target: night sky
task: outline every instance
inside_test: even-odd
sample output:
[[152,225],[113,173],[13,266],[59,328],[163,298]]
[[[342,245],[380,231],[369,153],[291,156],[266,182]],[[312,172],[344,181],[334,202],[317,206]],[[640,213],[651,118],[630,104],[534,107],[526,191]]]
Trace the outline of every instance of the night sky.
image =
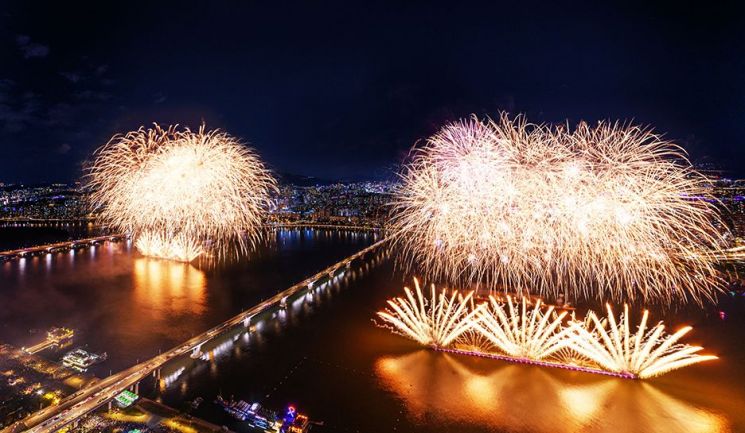
[[108,2],[102,0],[87,6],[70,1],[25,1],[3,2],[0,18],[0,182],[70,181],[80,177],[83,161],[113,134],[157,122],[222,128],[252,144],[276,172],[340,179],[389,178],[416,140],[425,138],[446,122],[474,113],[494,116],[501,110],[526,114],[532,122],[619,119],[650,125],[687,148],[695,161],[716,163],[733,176],[745,176],[745,11],[737,3],[699,2],[696,7],[679,2],[648,4],[593,2],[566,5],[513,2],[383,2],[317,1]]

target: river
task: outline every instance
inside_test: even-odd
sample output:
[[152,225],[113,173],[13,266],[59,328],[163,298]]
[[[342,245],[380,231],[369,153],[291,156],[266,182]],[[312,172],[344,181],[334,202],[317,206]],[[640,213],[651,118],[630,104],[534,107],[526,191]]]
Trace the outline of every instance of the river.
[[[384,254],[348,271],[338,282],[260,323],[253,332],[233,333],[202,360],[183,362],[190,367],[162,384],[141,385],[140,392],[182,410],[191,410],[187,402],[201,396],[205,401],[192,414],[236,431],[250,432],[246,425],[232,419],[212,402],[216,396],[260,402],[276,409],[292,404],[323,424],[312,429],[319,432],[724,432],[745,431],[745,348],[745,306],[744,297],[725,295],[717,307],[709,306],[700,314],[681,314],[696,328],[686,341],[700,343],[721,359],[683,369],[653,380],[637,381],[432,352],[375,325],[374,316],[408,281]],[[21,346],[39,338],[28,330],[63,325],[76,329],[76,344],[109,353],[109,360],[93,369],[101,377],[174,345],[375,241],[374,234],[320,230],[289,230],[277,232],[275,240],[246,260],[217,267],[202,267],[142,258],[126,243],[107,244],[93,249],[0,264],[0,340]],[[674,328],[680,325],[674,315],[666,320]],[[53,358],[61,354],[49,351],[42,356]],[[173,366],[163,374],[180,372]],[[727,313],[723,321],[717,311]]]

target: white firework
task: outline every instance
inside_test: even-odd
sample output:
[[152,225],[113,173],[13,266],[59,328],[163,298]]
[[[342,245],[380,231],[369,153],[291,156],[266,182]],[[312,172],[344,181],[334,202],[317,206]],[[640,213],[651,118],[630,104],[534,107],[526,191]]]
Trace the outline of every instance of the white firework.
[[391,230],[402,253],[399,257],[406,267],[425,272],[427,277],[465,286],[475,283],[521,292],[533,290],[550,298],[562,293],[603,299],[661,301],[700,300],[711,296],[712,289],[722,282],[714,266],[721,241],[720,223],[707,178],[693,169],[682,149],[647,129],[603,121],[592,127],[582,122],[574,129],[530,124],[520,117],[511,121],[505,114],[497,121],[472,119],[447,125],[413,153],[413,158],[402,174],[402,184],[396,194]]

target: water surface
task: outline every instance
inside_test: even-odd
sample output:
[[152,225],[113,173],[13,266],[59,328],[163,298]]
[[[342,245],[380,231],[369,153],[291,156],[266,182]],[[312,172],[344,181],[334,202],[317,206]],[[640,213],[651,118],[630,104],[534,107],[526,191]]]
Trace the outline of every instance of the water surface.
[[[372,323],[375,314],[390,296],[398,295],[408,278],[395,271],[390,259],[381,254],[348,271],[337,282],[290,306],[286,311],[264,319],[251,334],[239,329],[207,348],[206,360],[182,362],[190,368],[168,378],[167,386],[152,381],[141,386],[140,392],[183,410],[190,410],[186,403],[200,396],[206,400],[193,414],[240,432],[249,428],[226,415],[213,401],[217,394],[280,408],[291,402],[323,424],[312,429],[321,432],[611,432],[745,432],[745,348],[745,307],[742,296],[725,296],[720,303],[697,312],[664,313],[667,324],[675,330],[684,320],[696,328],[686,341],[703,345],[722,359],[680,370],[656,379],[636,381],[445,354],[427,350]],[[126,243],[106,244],[95,249],[0,264],[0,340],[22,346],[39,338],[28,329],[64,325],[77,329],[76,344],[87,344],[92,350],[108,352],[111,358],[95,370],[101,376],[172,346],[375,241],[373,235],[328,231],[280,231],[274,244],[259,251],[251,259],[213,269],[143,258]],[[167,368],[166,375],[176,372],[179,364]],[[52,358],[60,355],[52,352],[42,354]],[[664,317],[662,312],[653,312],[653,317]]]

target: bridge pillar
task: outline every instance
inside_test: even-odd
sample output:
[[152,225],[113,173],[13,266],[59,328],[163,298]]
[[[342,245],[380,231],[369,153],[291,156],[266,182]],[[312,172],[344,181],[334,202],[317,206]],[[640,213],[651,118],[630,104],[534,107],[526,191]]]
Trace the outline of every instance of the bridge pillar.
[[134,391],[133,391],[134,393],[139,395],[139,382],[137,382],[134,386]]
[[200,344],[193,349],[191,356],[192,359],[196,359],[200,357],[202,355],[201,348],[202,345]]
[[107,405],[107,409],[109,413],[110,412],[112,411],[112,403],[110,400]]

